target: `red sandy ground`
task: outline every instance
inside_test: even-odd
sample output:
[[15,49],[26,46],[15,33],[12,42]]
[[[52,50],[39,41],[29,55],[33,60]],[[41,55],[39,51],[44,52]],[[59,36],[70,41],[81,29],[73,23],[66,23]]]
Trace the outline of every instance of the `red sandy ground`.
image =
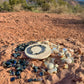
[[[63,14],[59,15],[55,14],[42,13],[38,13],[26,12],[22,11],[22,12],[3,13],[0,13],[0,51],[4,51],[1,53],[0,54],[0,63],[9,59],[10,59],[11,54],[11,50],[16,47],[16,45],[21,43],[30,41],[31,40],[38,40],[49,39],[53,42],[55,43],[57,40],[58,38],[60,42],[62,38],[63,39],[70,38],[76,39],[75,42],[77,41],[78,43],[84,43],[84,24],[79,16]],[[0,68],[0,84],[27,84],[24,80],[25,76],[28,79],[34,75],[31,71],[27,70],[21,74],[22,76],[22,78],[14,81],[14,82],[11,83],[9,73],[6,71],[10,69],[4,69],[1,65]],[[61,72],[61,76],[59,78],[55,73],[54,75],[50,75],[50,80],[44,79],[44,81],[40,83],[35,82],[29,83],[32,84],[65,84],[78,84],[75,82],[71,82],[71,78],[73,78],[73,75],[69,74],[65,75],[65,72],[69,73],[68,72],[66,69],[64,72]],[[62,43],[65,42],[65,44],[72,48],[75,45],[67,44],[68,42],[64,40],[62,40]],[[76,68],[75,68],[72,70],[76,71]],[[14,45],[13,46],[10,44],[14,43]],[[83,47],[84,47],[83,44],[80,46]],[[79,67],[79,66],[80,65],[76,64],[78,67],[77,68]],[[84,82],[80,83],[83,84],[84,84]],[[83,77],[84,79],[84,75],[83,73]],[[51,40],[54,39],[53,41]],[[5,51],[5,55],[4,53]]]

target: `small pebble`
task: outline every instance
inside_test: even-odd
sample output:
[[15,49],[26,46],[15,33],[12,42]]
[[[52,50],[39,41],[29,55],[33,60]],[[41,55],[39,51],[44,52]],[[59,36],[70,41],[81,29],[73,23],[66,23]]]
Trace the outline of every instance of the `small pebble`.
[[33,79],[34,82],[37,82],[37,79]]
[[68,64],[64,64],[64,69],[68,69]]
[[45,74],[42,72],[41,71],[39,75],[42,76]]
[[29,80],[28,78],[28,82],[32,82],[34,80],[30,78]]
[[49,75],[50,74],[57,73],[57,68],[55,67],[54,69],[48,70]]
[[65,48],[63,48],[63,52],[66,52],[68,50]]
[[14,73],[16,72],[12,71],[11,70],[10,75],[14,76],[16,74]]
[[53,69],[54,68],[54,64],[53,63],[49,63],[47,66],[48,69]]
[[55,64],[55,67],[58,68],[60,66],[57,64]]
[[68,57],[68,58],[65,59],[65,61],[67,64],[71,64],[72,63],[72,59]]
[[31,66],[34,67],[34,66],[33,62]]
[[16,71],[15,74],[17,76],[19,76],[21,72],[20,71]]
[[21,54],[19,53],[15,53],[18,55],[16,56],[21,56]]
[[55,52],[53,53],[59,53],[59,50],[57,49],[53,51]]
[[47,67],[47,66],[49,62],[44,61],[46,62],[44,62],[45,67]]
[[23,69],[26,69],[26,66],[23,66]]
[[74,50],[72,49],[68,49],[71,51],[69,52],[74,52]]
[[20,50],[17,48],[15,48],[15,52],[18,52]]
[[41,69],[43,73],[44,71],[45,73],[45,69]]
[[17,54],[15,53],[13,53],[12,56],[15,56],[13,57],[17,58]]
[[38,72],[38,67],[36,66],[33,67],[34,71],[34,72]]
[[15,80],[15,77],[12,77],[10,80],[11,82]]
[[10,63],[12,62],[7,61],[6,64],[7,66],[12,64]]

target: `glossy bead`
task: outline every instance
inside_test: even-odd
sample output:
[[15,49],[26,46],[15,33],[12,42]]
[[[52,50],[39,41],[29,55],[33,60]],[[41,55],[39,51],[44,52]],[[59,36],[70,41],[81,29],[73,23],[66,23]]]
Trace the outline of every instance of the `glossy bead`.
[[16,56],[21,56],[21,54],[19,53],[15,53],[18,55]]
[[41,71],[39,75],[42,76],[45,74],[42,72]]
[[32,82],[34,80],[30,78],[29,80],[28,78],[28,82]]
[[15,68],[17,68],[21,66],[22,65],[19,64],[15,65]]
[[13,64],[16,64],[18,62],[14,59],[10,59],[9,61]]
[[38,72],[38,68],[37,70],[35,67],[34,72]]
[[45,71],[47,72],[48,70],[46,67]]
[[21,72],[20,71],[16,71],[16,73],[14,73],[18,76],[19,76]]
[[15,76],[15,72],[13,71],[9,74],[13,76],[14,74]]
[[23,69],[26,69],[26,66],[23,66]]
[[12,66],[12,65],[8,65],[7,68],[13,67]]
[[12,77],[10,80],[11,82],[15,80],[15,77]]
[[17,69],[16,67],[16,70],[22,72],[23,70],[23,68],[22,67],[18,67]]
[[14,65],[16,65],[17,61],[16,60],[12,60],[11,63]]
[[7,61],[6,64],[7,66],[12,64],[10,63],[12,62]]
[[33,79],[34,82],[38,81],[36,80],[38,79]]
[[19,47],[20,51],[24,51],[25,49],[25,48],[21,46]]
[[20,50],[17,48],[15,48],[15,52],[18,52]]
[[12,56],[15,56],[13,57],[17,58],[17,54],[15,53],[13,53]]

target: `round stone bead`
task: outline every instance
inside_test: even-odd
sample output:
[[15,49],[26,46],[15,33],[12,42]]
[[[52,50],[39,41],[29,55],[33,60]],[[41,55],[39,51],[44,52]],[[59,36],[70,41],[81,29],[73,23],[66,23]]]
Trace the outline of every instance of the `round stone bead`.
[[48,69],[53,69],[54,68],[54,64],[53,63],[49,63],[47,66]]
[[15,77],[12,77],[10,80],[11,82],[15,80]]
[[32,82],[34,80],[31,78],[27,80],[29,81],[27,82]]
[[39,75],[42,76],[45,74],[42,72],[41,71]]

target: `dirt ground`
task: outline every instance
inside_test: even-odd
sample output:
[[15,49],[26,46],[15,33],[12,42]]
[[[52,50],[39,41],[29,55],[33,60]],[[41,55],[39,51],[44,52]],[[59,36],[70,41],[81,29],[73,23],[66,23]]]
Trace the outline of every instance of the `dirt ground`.
[[[84,24],[81,19],[81,18],[75,15],[61,14],[55,14],[49,13],[51,14],[45,13],[37,13],[27,12],[21,11],[23,12],[18,12],[4,13],[0,13],[0,64],[4,61],[5,61],[11,58],[12,48],[13,50],[16,46],[17,45],[21,43],[30,41],[31,40],[49,40],[54,43],[56,43],[56,42],[64,44],[66,47],[73,48],[84,48]],[[84,67],[82,70],[80,67],[80,63],[74,63],[75,67],[70,71],[71,70],[61,70],[60,76],[59,76],[55,74],[49,76],[49,80],[48,80],[44,78],[44,81],[40,82],[33,82],[29,84],[83,84],[84,84],[84,81],[83,81],[79,83],[79,81],[71,81],[74,80],[77,69],[78,70],[81,72],[77,74],[80,74],[83,79],[84,79]],[[26,69],[25,71],[21,73],[22,78],[20,79],[15,80],[14,82],[10,82],[10,77],[11,77],[8,72],[6,71],[10,69],[4,69],[1,65],[0,67],[0,80],[1,84],[28,84],[25,80],[24,80],[26,76],[26,80],[34,75],[31,71],[31,70]],[[67,41],[67,39],[70,39],[70,41]],[[83,70],[83,74],[81,73]],[[39,63],[41,63],[40,61]]]

